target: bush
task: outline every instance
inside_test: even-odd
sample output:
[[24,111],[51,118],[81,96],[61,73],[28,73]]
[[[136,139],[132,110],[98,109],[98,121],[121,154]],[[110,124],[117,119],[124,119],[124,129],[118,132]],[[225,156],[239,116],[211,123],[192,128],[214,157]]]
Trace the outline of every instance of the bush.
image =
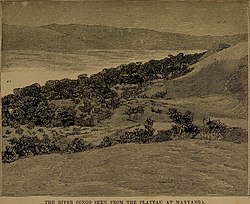
[[22,136],[20,139],[14,138],[10,139],[9,141],[11,145],[6,147],[2,154],[3,156],[3,160],[1,160],[5,163],[7,162],[9,163],[14,161],[19,158],[24,158],[30,156],[42,154],[46,154],[62,152],[79,152],[88,150],[92,148],[91,144],[87,144],[84,140],[80,138],[76,138],[71,142],[70,142],[64,150],[60,150],[60,146],[56,145],[56,140],[52,140],[47,136],[49,135],[44,134],[43,139],[40,139],[35,136],[35,137],[26,136]]
[[130,132],[125,132],[125,135],[121,136],[119,140],[120,143],[149,143],[153,141],[153,132],[152,130],[142,129],[136,128],[134,131]]
[[91,146],[89,143],[87,146],[86,141],[82,140],[84,139],[79,138],[75,138],[68,146],[66,150],[66,152],[72,152],[72,153],[76,152],[80,152],[88,150],[92,147]]
[[217,140],[221,140],[238,143],[245,142],[249,141],[248,140],[248,131],[238,127],[227,127],[226,124],[223,123],[219,120],[212,120],[209,118],[204,118],[203,121],[203,125],[200,129],[200,133],[194,138],[200,139]]
[[214,133],[210,133],[201,131],[201,132],[194,137],[197,139],[212,140],[222,140],[223,138],[223,137],[219,135]]
[[199,130],[197,126],[193,124],[193,120],[194,114],[190,111],[189,110],[187,111],[183,114],[176,109],[175,108],[171,108],[170,110],[169,108],[170,118],[175,124],[172,127],[172,131],[181,138],[186,137],[194,138],[199,132]]
[[147,118],[144,124],[144,126],[146,130],[150,130],[155,131],[153,129],[153,125],[154,121],[149,117],[150,118]]
[[26,157],[33,154],[35,155],[38,154],[36,147],[39,141],[37,137],[23,136],[19,139],[14,138],[10,140],[11,144],[12,144],[15,151],[19,158],[20,157]]
[[[13,138],[9,140],[11,147],[9,146],[8,145],[3,153],[3,156],[6,157],[3,161],[4,162],[10,162],[14,161],[18,158],[26,157],[36,155],[43,154],[47,154],[57,152],[59,151],[58,146],[57,148],[54,142],[55,141],[52,141],[46,136],[42,139],[41,140],[36,137],[26,136],[22,136],[21,138],[17,139],[18,138]],[[11,157],[15,158],[16,159],[11,159]]]
[[234,127],[230,128],[226,128],[223,139],[224,141],[235,142],[235,143],[248,142],[248,131],[244,129],[237,127]]
[[99,146],[100,148],[112,146],[118,143],[118,141],[115,141],[117,140],[111,138],[107,136],[105,137],[104,137],[100,145]]
[[16,153],[14,148],[9,146],[6,146],[6,148],[4,152],[2,152],[2,162],[5,163],[10,163],[15,161],[18,157]]
[[204,118],[203,121],[203,129],[202,131],[206,133],[209,133],[214,134],[220,136],[226,135],[225,134],[227,127],[223,122],[222,124],[220,120],[212,120],[209,118]]

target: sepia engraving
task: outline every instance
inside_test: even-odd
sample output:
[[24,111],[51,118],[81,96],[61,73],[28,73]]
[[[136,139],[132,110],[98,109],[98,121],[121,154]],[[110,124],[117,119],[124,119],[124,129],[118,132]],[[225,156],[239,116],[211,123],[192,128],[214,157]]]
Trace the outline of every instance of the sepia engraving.
[[[25,2],[7,1],[2,3],[2,63],[1,84],[2,106],[2,195],[7,196],[180,196],[208,196],[212,195],[227,196],[246,196],[248,192],[248,59],[247,1],[241,1],[145,1],[125,1],[33,1]],[[118,199],[108,202],[101,198],[96,204],[123,204],[122,200]],[[140,204],[163,204],[162,199],[149,201],[140,200]],[[79,200],[75,203],[87,204],[92,200]],[[72,200],[62,200],[57,203],[74,203]],[[44,203],[56,203],[53,199],[49,199]]]

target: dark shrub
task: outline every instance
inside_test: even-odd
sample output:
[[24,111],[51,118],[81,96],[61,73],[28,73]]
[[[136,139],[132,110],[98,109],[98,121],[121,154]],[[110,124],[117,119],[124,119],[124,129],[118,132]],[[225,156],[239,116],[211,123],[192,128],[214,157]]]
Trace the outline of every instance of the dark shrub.
[[136,107],[129,106],[128,109],[123,113],[126,114],[129,118],[130,119],[134,119],[132,120],[137,119],[138,119],[138,117],[143,115],[144,113],[144,107],[141,105]]
[[150,118],[147,118],[144,124],[145,129],[148,130],[153,131],[154,133],[153,126],[154,121],[149,117]]
[[89,143],[87,146],[86,141],[82,140],[84,139],[79,138],[75,138],[68,146],[66,150],[68,152],[80,152],[88,150],[92,147],[91,146]]
[[194,138],[199,132],[199,130],[197,126],[193,124],[193,120],[194,114],[190,111],[189,110],[187,111],[183,114],[176,109],[174,108],[170,108],[169,111],[170,115],[170,119],[175,123],[172,128],[173,132],[180,137],[185,137]]
[[223,139],[223,140],[231,142],[239,143],[244,142],[248,142],[248,131],[244,129],[237,127],[234,127],[230,128],[226,128],[225,133]]
[[[47,154],[57,152],[59,151],[59,148],[55,145],[54,141],[52,141],[46,136],[42,139],[41,140],[36,137],[26,136],[22,136],[21,138],[17,139],[18,138],[13,138],[9,140],[9,142],[11,145],[11,151],[14,151],[17,156],[17,158],[24,157],[33,156],[31,155]],[[5,151],[9,152],[10,151],[6,149]]]
[[14,139],[11,142],[12,145],[13,143],[13,148],[15,149],[16,155],[17,153],[19,157],[26,157],[33,154],[37,154],[36,147],[39,140],[37,137],[23,136],[19,139]]
[[83,119],[83,122],[84,126],[91,127],[95,126],[96,122],[95,118],[92,116],[88,117],[87,117]]
[[99,146],[100,148],[112,146],[118,143],[115,139],[109,138],[111,137],[105,136],[107,137],[104,137],[100,145]]
[[222,124],[220,120],[212,120],[209,118],[204,118],[203,121],[203,132],[208,133],[214,134],[222,136],[225,134],[227,127],[223,122]]
[[125,135],[121,136],[119,140],[121,144],[122,143],[150,143],[153,139],[153,132],[152,130],[148,130],[136,128],[134,131],[130,132],[125,132]]
[[15,161],[18,157],[16,153],[14,148],[9,146],[6,146],[6,148],[4,152],[2,154],[2,162],[5,163],[10,163]]

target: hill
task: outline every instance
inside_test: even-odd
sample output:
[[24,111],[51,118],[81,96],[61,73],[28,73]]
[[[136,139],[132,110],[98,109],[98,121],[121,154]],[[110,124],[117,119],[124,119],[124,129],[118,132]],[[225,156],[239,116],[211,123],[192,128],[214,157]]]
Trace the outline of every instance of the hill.
[[210,48],[211,44],[226,43],[232,45],[247,40],[247,34],[232,35],[224,36],[195,36],[179,34],[178,33],[162,32],[139,28],[120,28],[97,25],[89,25],[69,24],[65,25],[53,24],[42,26],[41,27],[8,25],[4,24],[3,27],[3,50],[34,50],[57,51],[65,51],[72,52],[75,50],[98,49],[130,49],[153,50],[205,50]]
[[3,164],[3,195],[8,196],[23,196],[50,195],[57,196],[61,195],[68,196],[130,196],[189,195],[247,195],[247,143],[239,144],[219,141],[179,140],[162,143],[148,144],[130,144],[118,145],[107,148],[72,154],[66,154],[62,155],[58,154],[45,155],[19,160],[13,163],[7,164]]
[[86,48],[85,44],[80,40],[76,39],[53,30],[47,29],[42,28],[38,26],[33,26],[31,27],[27,26],[23,26],[9,25],[3,24],[3,50],[65,50],[74,48],[77,49],[81,49]]
[[206,57],[202,59],[198,62],[193,65],[194,70],[185,75],[178,78],[172,80],[166,81],[165,85],[169,91],[168,97],[175,98],[179,98],[195,96],[207,96],[213,94],[217,94],[230,95],[236,98],[241,102],[246,103],[247,99],[247,87],[248,65],[248,47],[246,42],[242,42],[211,55]]

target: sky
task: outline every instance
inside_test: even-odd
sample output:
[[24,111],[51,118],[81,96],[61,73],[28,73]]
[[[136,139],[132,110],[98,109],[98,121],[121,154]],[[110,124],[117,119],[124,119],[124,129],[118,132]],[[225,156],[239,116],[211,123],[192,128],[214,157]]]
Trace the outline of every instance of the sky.
[[68,24],[72,23],[77,24],[103,25],[119,27],[127,27],[146,28],[166,32],[171,32],[188,34],[193,35],[227,35],[239,33],[247,33],[248,18],[247,15],[247,1],[221,2],[204,2],[198,1],[192,2],[160,1],[152,0],[130,1],[126,0],[112,1],[98,1],[86,1],[76,2],[72,1],[62,2],[44,2],[40,1],[26,2],[3,2],[3,23],[9,24],[35,26],[44,25],[53,23],[64,24]]

